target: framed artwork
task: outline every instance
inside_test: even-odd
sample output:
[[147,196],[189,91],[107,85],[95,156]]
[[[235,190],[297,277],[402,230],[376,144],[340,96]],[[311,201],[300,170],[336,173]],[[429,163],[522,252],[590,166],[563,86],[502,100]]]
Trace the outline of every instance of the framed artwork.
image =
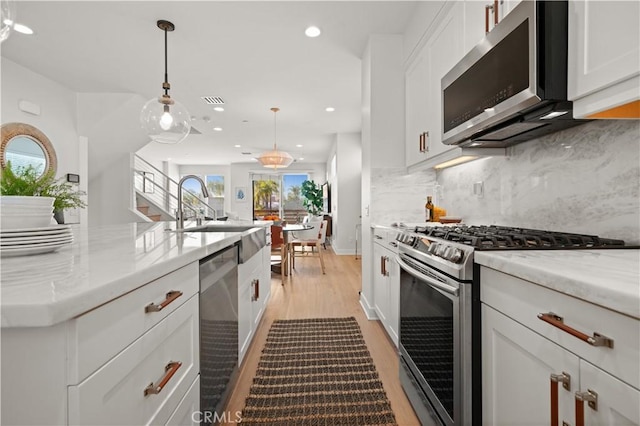
[[234,197],[236,202],[246,202],[248,198],[247,189],[246,187],[236,187],[234,193]]
[[143,192],[146,193],[154,193],[154,177],[153,173],[147,172],[142,172],[143,178]]

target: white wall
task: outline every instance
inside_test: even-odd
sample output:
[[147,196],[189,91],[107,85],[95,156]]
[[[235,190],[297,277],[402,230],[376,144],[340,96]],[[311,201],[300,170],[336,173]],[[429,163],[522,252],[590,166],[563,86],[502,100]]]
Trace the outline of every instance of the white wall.
[[126,93],[80,93],[78,97],[78,115],[79,131],[89,138],[89,220],[91,225],[126,223],[135,220],[130,210],[134,205],[133,191],[131,181],[131,155],[148,143],[148,138],[144,133],[139,123],[139,113],[146,100],[139,95]]
[[[1,58],[1,85],[2,89],[1,106],[1,123],[18,122],[27,123],[39,129],[47,136],[55,150],[58,164],[56,176],[61,178],[68,173],[79,174],[81,182],[80,189],[86,190],[88,178],[86,170],[87,162],[86,143],[81,144],[77,123],[77,117],[76,94],[60,84],[5,58]],[[17,104],[21,101],[27,101],[40,106],[40,115],[34,115],[20,110]],[[72,217],[73,222],[80,220],[83,225],[87,225],[86,211],[82,211],[79,216]]]
[[[80,167],[79,150],[79,134],[77,130],[76,101],[76,93],[45,77],[7,59],[2,58],[1,67],[2,74],[1,78],[2,90],[1,104],[2,123],[15,122],[23,122],[34,126],[43,132],[50,140],[56,152],[58,163],[57,176],[63,176],[67,173],[79,174]],[[23,112],[17,107],[20,100],[25,100],[39,105],[41,112],[39,116]],[[87,179],[87,175],[80,178]]]
[[346,134],[338,134],[336,142],[337,168],[336,185],[331,188],[332,194],[336,193],[337,201],[332,212],[332,248],[338,254],[355,254],[355,238],[356,224],[360,224],[361,198],[361,180],[362,160],[361,137],[359,133],[348,133]]

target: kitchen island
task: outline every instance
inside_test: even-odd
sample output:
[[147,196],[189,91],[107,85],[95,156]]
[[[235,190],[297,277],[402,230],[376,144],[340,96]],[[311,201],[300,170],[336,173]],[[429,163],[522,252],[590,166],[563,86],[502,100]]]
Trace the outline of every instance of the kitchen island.
[[[200,419],[192,416],[199,408],[199,260],[240,242],[245,232],[191,232],[192,223],[187,223],[185,231],[177,233],[174,222],[131,224],[74,230],[74,243],[53,253],[2,259],[2,386],[2,424],[87,424],[110,423],[144,424],[149,422],[167,424],[196,424]],[[234,227],[267,227],[271,222],[236,222],[208,222],[206,226]],[[262,265],[263,250],[250,259],[257,265]],[[37,400],[38,410],[31,409]]]

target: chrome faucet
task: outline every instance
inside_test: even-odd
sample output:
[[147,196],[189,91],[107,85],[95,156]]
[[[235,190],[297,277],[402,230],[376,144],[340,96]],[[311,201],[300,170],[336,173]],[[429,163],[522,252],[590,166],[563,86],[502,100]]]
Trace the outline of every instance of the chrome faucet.
[[176,229],[184,229],[184,213],[182,207],[182,187],[184,182],[188,179],[192,178],[197,180],[201,184],[202,192],[203,197],[210,197],[205,183],[198,176],[192,175],[189,175],[182,177],[178,184],[178,204],[177,219],[176,217],[177,224]]

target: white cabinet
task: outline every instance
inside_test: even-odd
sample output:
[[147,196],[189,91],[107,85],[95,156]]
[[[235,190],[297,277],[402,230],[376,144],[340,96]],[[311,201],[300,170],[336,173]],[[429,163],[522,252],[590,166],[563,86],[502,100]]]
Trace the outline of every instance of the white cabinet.
[[[550,419],[556,416],[560,424],[581,425],[575,413],[583,413],[586,425],[640,424],[640,380],[638,360],[640,356],[640,321],[529,282],[483,267],[481,273],[483,372],[483,423],[519,425],[532,424],[548,424]],[[612,339],[614,347],[592,345],[560,328],[557,317],[548,317],[552,323],[540,319],[541,315],[551,312],[558,316],[566,315],[561,324],[593,337],[597,334]],[[597,394],[596,410],[587,404],[579,411],[580,397]],[[557,411],[553,411],[553,401],[557,401]],[[556,387],[557,395],[551,392]]]
[[[1,424],[166,424],[199,377],[199,298],[198,261],[186,266],[140,287],[71,320],[49,327],[2,328],[2,379],[4,384],[11,384],[9,391],[2,392]],[[190,404],[199,410],[199,400]]]
[[577,356],[528,329],[510,318],[483,304],[482,308],[483,386],[483,423],[495,425],[515,425],[522,424],[541,425],[550,423],[550,374],[566,374],[572,382],[568,390],[558,385],[558,403],[560,424],[573,418],[573,395],[579,374],[579,360]]
[[582,118],[640,118],[640,27],[639,23],[640,9],[640,1],[594,1],[570,0],[569,6],[568,98],[574,102],[574,116]]
[[178,406],[172,414],[166,424],[166,426],[197,426],[201,424],[202,416],[200,412],[200,376],[198,376],[187,392]]
[[406,166],[411,166],[455,148],[442,143],[442,128],[441,79],[467,52],[481,40],[484,35],[484,3],[455,1],[445,6],[425,33],[428,37],[407,67],[405,74],[405,108],[406,112],[405,131],[405,148]]
[[383,230],[375,229],[374,231],[373,258],[374,304],[378,317],[384,326],[386,331],[396,346],[398,345],[399,327],[400,270],[397,262],[395,259],[395,242],[391,234]]
[[69,388],[69,423],[75,425],[87,425],[104,424],[106,418],[110,424],[165,424],[199,373],[199,344],[198,297],[194,296],[187,302],[82,382]]
[[268,280],[264,278],[267,276],[265,270],[270,270],[270,254],[264,253],[270,249],[270,246],[265,246],[261,251],[257,253],[246,262],[238,266],[238,312],[239,320],[238,329],[239,351],[239,363],[241,363],[249,347],[261,319],[268,300],[270,295],[270,274]]

